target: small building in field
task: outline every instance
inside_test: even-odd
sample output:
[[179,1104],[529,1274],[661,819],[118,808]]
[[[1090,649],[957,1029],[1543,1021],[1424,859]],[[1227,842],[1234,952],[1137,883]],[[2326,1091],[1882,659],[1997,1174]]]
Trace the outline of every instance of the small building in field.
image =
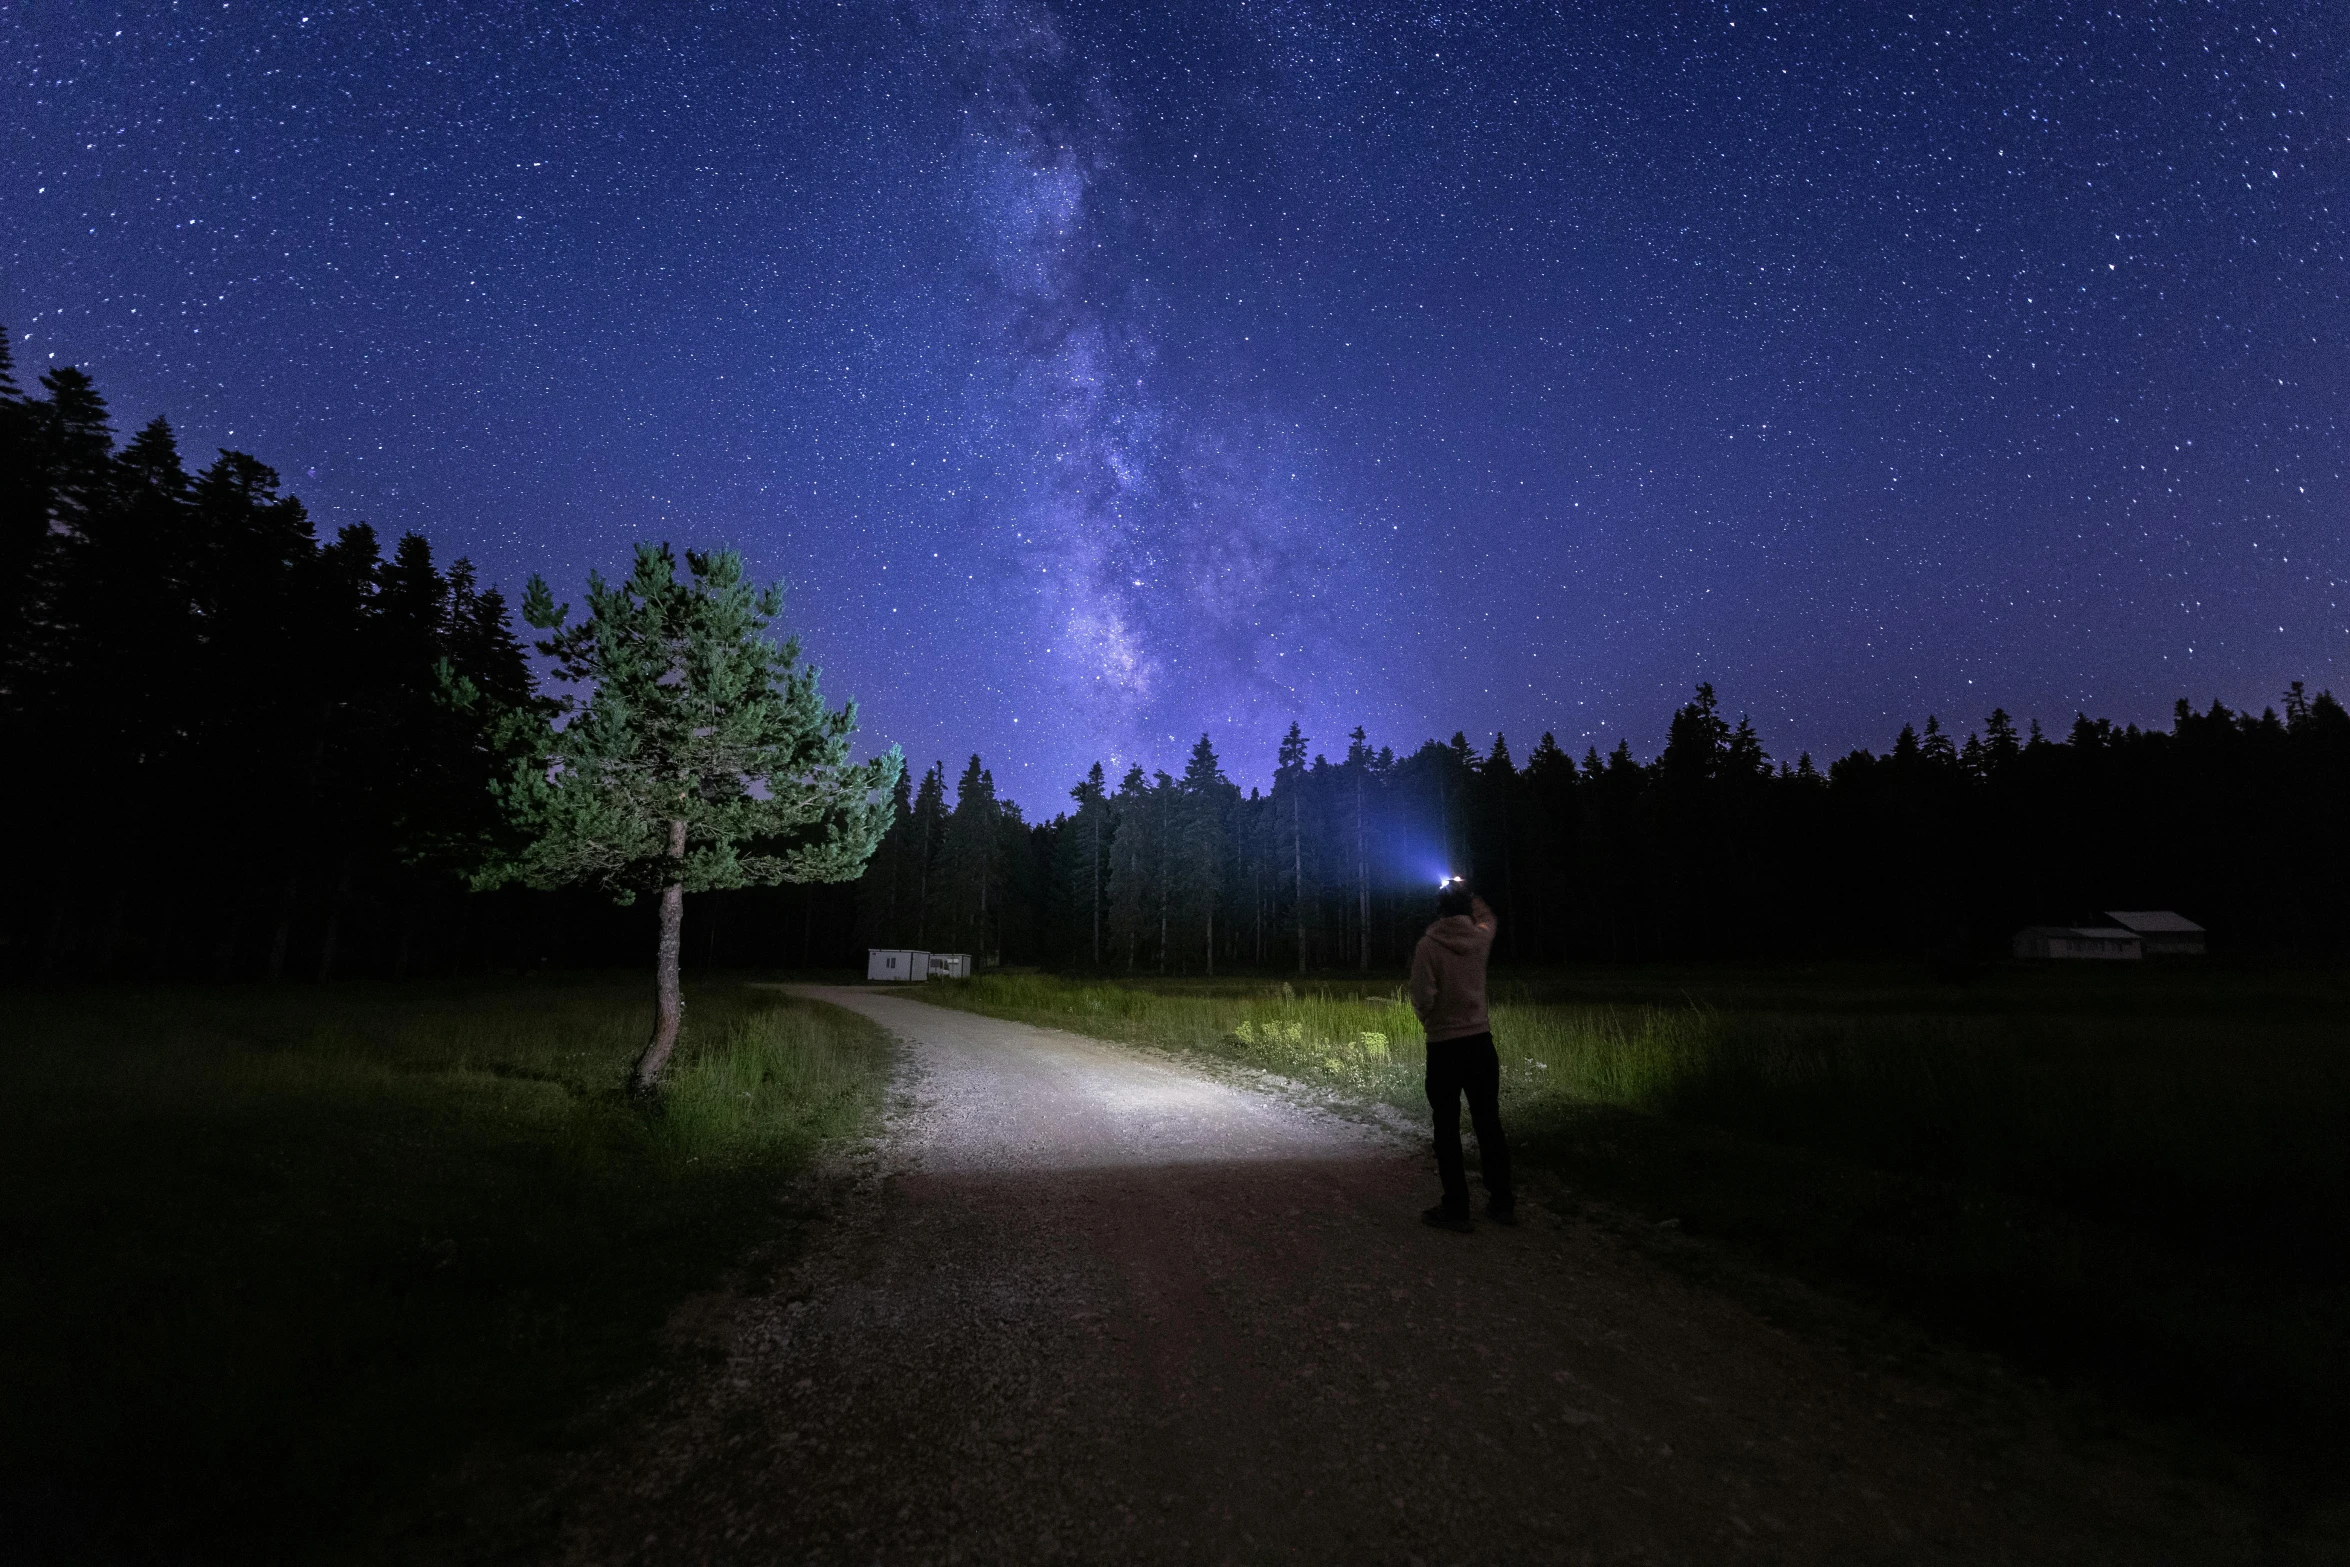
[[928,957],[928,978],[968,979],[972,972],[972,959],[969,953],[930,953]]
[[2206,930],[2173,911],[2107,911],[2107,917],[2117,925],[2138,934],[2146,957],[2201,956],[2206,954]]
[[869,948],[867,979],[882,981],[925,981],[930,977],[933,954],[917,949],[887,949]]
[[2013,937],[2012,950],[2017,959],[2079,959],[2136,961],[2144,957],[2144,947],[2137,932],[2121,927],[2066,927],[2040,926],[2023,928]]

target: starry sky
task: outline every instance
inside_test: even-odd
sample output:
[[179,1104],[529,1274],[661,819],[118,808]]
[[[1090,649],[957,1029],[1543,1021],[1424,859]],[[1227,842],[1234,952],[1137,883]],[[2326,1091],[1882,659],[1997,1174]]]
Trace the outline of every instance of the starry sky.
[[984,752],[1003,790],[1046,815],[1092,759],[1174,768],[1204,730],[1242,783],[1263,783],[1290,720],[1335,753],[1354,724],[1402,750],[1435,733],[1652,749],[1694,682],[1709,680],[1779,756],[1836,754],[1935,713],[1963,733],[1996,703],[2061,730],[2075,711],[2164,724],[2173,697],[2262,705],[2293,679],[2350,688],[2350,7],[2305,3],[1754,4],[922,3],[389,5],[21,0],[0,9],[0,307],[24,370],[72,362],[94,373],[124,428],[165,412],[196,459],[233,445],[278,466],[321,524],[419,530],[511,589],[538,570],[568,596],[642,537],[736,547],[793,591],[786,614],[872,741],[925,761]]

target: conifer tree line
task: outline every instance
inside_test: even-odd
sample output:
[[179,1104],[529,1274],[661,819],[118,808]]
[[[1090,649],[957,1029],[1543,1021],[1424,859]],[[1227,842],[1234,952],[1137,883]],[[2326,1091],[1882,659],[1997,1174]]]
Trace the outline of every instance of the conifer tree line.
[[1673,715],[1662,752],[1641,762],[1625,743],[1575,759],[1545,733],[1521,762],[1501,735],[1480,750],[1461,733],[1401,755],[1355,730],[1334,759],[1292,725],[1275,749],[1271,789],[1238,790],[1204,735],[1178,776],[1133,765],[1115,781],[1096,763],[1052,820],[1028,825],[973,756],[949,799],[945,770],[934,766],[909,793],[857,891],[865,944],[970,951],[985,960],[1134,974],[1399,971],[1429,916],[1437,876],[1467,873],[1504,918],[1498,958],[1517,963],[1848,954],[1990,957],[2025,923],[2104,923],[2104,909],[2176,909],[2212,929],[2215,951],[2340,951],[2350,930],[2342,889],[2350,869],[2350,715],[2334,697],[2293,684],[2280,712],[2178,705],[2167,731],[2078,717],[2060,738],[1996,710],[1961,741],[1933,717],[1902,728],[1886,751],[1857,750],[1821,770],[1808,755],[1775,761],[1748,720],[1730,721],[1709,685]]
[[511,713],[545,709],[502,599],[462,558],[441,566],[420,534],[385,544],[363,523],[320,542],[305,510],[255,456],[227,450],[191,475],[161,417],[118,446],[106,401],[83,371],[58,367],[20,388],[0,332],[0,751],[14,832],[4,966],[15,973],[141,971],[236,977],[408,972],[437,963],[465,930],[464,874],[498,847],[503,828],[489,785],[513,769]]
[[[1138,974],[1396,970],[1425,921],[1436,874],[1469,873],[1504,916],[1505,963],[1851,952],[1992,952],[2022,923],[2077,923],[2110,908],[2175,908],[2212,928],[2218,949],[2339,951],[2350,937],[2350,714],[2296,682],[2275,711],[2178,704],[2167,730],[2079,718],[2058,738],[1995,711],[1961,741],[1933,718],[1828,766],[1779,760],[1703,686],[1673,717],[1660,755],[1567,753],[1547,734],[1519,761],[1504,737],[1376,748],[1362,729],[1323,749],[1293,725],[1273,748],[1271,788],[1241,791],[1204,735],[1179,772],[1094,766],[1049,819],[1030,823],[981,762],[895,779],[893,820],[853,890],[811,886],[715,893],[686,943],[693,964],[821,965],[854,960],[862,944],[970,951],[987,960]],[[495,786],[530,768],[549,712],[500,595],[412,532],[388,546],[362,523],[323,541],[267,465],[227,450],[191,475],[161,418],[120,443],[99,390],[70,367],[19,387],[0,331],[0,774],[16,828],[0,970],[286,977],[429,971],[461,954],[629,961],[639,932],[590,897],[465,891],[475,869],[522,853]]]

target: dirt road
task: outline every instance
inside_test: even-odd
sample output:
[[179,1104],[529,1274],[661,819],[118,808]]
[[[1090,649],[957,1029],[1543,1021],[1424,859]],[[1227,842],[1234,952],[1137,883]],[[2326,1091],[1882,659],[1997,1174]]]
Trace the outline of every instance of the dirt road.
[[2149,1464],[2082,1457],[2033,1417],[1997,1419],[1783,1332],[1540,1205],[1518,1227],[1458,1236],[1417,1222],[1435,1184],[1426,1141],[1360,1125],[1178,1060],[866,990],[807,991],[873,1018],[909,1042],[909,1075],[875,1172],[772,1291],[711,1306],[694,1329],[709,1351],[652,1422],[583,1462],[562,1489],[563,1559],[581,1562],[1094,1562],[2131,1561],[2263,1559],[2271,1547]]

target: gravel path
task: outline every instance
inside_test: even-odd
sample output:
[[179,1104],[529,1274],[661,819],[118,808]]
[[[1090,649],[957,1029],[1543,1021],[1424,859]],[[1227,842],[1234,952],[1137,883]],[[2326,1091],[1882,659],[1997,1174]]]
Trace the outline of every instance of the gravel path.
[[1093,1562],[2132,1561],[2267,1559],[2271,1548],[2175,1480],[2119,1458],[2085,1459],[2030,1413],[1997,1417],[1768,1326],[1739,1305],[1683,1282],[1602,1234],[1536,1206],[1524,1224],[1460,1237],[1417,1222],[1436,1185],[1425,1145],[1162,1056],[860,989],[809,990],[878,1021],[909,1044],[904,1096],[871,1171],[789,1272],[767,1292],[707,1302],[679,1331],[705,1350],[697,1366],[681,1355],[660,1414],[578,1465],[561,1491],[562,1560],[582,1562]]

